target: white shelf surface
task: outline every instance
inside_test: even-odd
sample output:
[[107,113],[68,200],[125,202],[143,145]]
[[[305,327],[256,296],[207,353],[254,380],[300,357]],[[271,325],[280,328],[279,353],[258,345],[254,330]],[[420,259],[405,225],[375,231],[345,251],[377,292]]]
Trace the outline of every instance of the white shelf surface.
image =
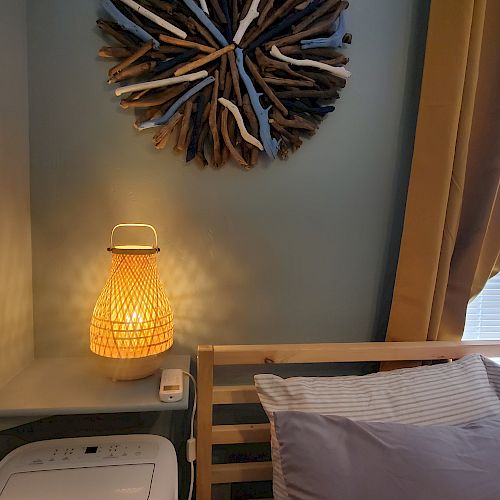
[[[93,357],[78,357],[40,358],[32,362],[29,366],[0,389],[0,418],[24,417],[39,418],[44,416],[70,414],[129,412],[183,410],[188,409],[189,393],[189,384],[187,378],[184,385],[184,393],[181,401],[173,403],[162,403],[159,398],[160,371],[142,380],[128,381],[113,381],[98,372]],[[190,372],[190,355],[168,355],[164,368],[178,368]]]

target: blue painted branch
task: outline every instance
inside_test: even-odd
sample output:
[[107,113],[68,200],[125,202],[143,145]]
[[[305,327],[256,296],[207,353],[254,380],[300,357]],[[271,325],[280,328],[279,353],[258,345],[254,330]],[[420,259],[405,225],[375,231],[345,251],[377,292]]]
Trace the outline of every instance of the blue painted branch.
[[254,111],[257,117],[259,125],[259,132],[261,141],[267,154],[271,159],[275,159],[278,155],[279,145],[278,141],[271,136],[268,114],[270,108],[264,109],[260,102],[260,97],[262,94],[258,94],[253,84],[244,67],[244,56],[242,48],[236,48],[235,51],[237,64],[240,76],[246,88]]
[[326,47],[335,48],[341,48],[343,45],[343,38],[346,33],[345,18],[345,12],[343,11],[339,14],[339,18],[334,22],[334,31],[332,35],[328,37],[324,38],[319,38],[308,40],[301,40],[301,49],[309,49]]
[[309,106],[303,102],[298,100],[289,100],[285,99],[281,101],[287,108],[293,111],[310,113],[313,114],[325,115],[335,110],[335,107],[330,105],[328,106]]
[[225,20],[225,33],[227,40],[232,40],[233,38],[232,27],[232,20],[230,15],[229,10],[228,0],[221,0],[222,10],[224,14]]
[[155,39],[148,33],[144,29],[137,25],[129,19],[109,0],[101,0],[102,6],[108,14],[112,17],[114,21],[127,31],[128,31],[144,42],[153,41],[153,47],[158,48],[160,43]]
[[313,0],[304,10],[295,12],[287,16],[279,23],[271,27],[250,44],[248,48],[249,50],[253,50],[286,31],[291,26],[301,19],[315,11],[318,7],[321,0]]
[[137,128],[140,130],[144,130],[150,128],[156,127],[167,123],[170,119],[188,99],[207,86],[215,81],[214,76],[209,76],[194,86],[176,100],[172,105],[166,112],[165,114],[158,118],[151,120],[146,121],[138,125]]
[[218,29],[212,22],[205,13],[196,3],[194,0],[183,0],[186,5],[195,15],[198,19],[208,30],[212,34],[219,44],[223,47],[230,44]]
[[197,108],[195,116],[193,122],[191,139],[187,149],[186,156],[186,163],[188,163],[195,157],[197,150],[198,144],[198,140],[201,132],[202,124],[202,118],[205,110],[206,98],[204,93],[200,93],[197,98],[196,105],[197,103]]
[[166,61],[159,62],[156,66],[154,72],[157,73],[161,73],[170,69],[176,66],[177,64],[188,61],[198,54],[199,50],[194,48],[188,50]]

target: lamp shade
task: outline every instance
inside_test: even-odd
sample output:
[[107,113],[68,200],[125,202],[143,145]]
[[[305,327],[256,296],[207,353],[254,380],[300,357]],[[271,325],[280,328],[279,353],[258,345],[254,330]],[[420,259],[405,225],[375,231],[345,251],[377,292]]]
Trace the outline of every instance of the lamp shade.
[[[159,251],[156,230],[152,226],[144,224],[119,224],[112,230],[110,251],[112,255],[110,273],[94,308],[90,328],[90,350],[101,357],[117,360],[129,360],[126,364],[120,363],[128,368],[120,374],[114,373],[113,378],[140,378],[153,372],[159,365],[159,356],[173,345],[173,314],[163,286],[159,278],[157,267],[157,255]],[[148,227],[154,232],[155,242],[153,246],[139,245],[113,245],[113,237],[116,229],[122,227]],[[142,360],[138,371],[131,367],[140,365],[131,360]]]

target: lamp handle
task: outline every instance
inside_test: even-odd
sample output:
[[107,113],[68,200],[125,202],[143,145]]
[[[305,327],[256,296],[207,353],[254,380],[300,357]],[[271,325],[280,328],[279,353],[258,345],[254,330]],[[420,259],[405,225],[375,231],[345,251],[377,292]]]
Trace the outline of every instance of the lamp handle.
[[114,246],[113,241],[114,234],[117,229],[123,227],[145,227],[150,229],[153,231],[155,239],[155,244],[153,248],[158,248],[158,238],[156,230],[152,225],[141,223],[121,223],[123,224],[118,224],[114,226],[111,233],[110,244],[111,248],[115,247]]

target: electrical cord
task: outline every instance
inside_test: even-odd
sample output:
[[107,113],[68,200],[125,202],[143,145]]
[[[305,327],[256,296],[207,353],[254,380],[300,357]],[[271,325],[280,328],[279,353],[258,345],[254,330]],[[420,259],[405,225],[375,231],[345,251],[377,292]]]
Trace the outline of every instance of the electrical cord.
[[194,395],[193,406],[191,415],[190,428],[190,436],[187,442],[186,449],[186,454],[187,460],[190,464],[190,484],[188,496],[188,500],[191,500],[192,498],[194,486],[194,462],[196,459],[196,440],[194,436],[194,423],[197,407],[197,387],[196,380],[193,375],[185,371],[181,372],[188,377],[192,381],[194,390]]

